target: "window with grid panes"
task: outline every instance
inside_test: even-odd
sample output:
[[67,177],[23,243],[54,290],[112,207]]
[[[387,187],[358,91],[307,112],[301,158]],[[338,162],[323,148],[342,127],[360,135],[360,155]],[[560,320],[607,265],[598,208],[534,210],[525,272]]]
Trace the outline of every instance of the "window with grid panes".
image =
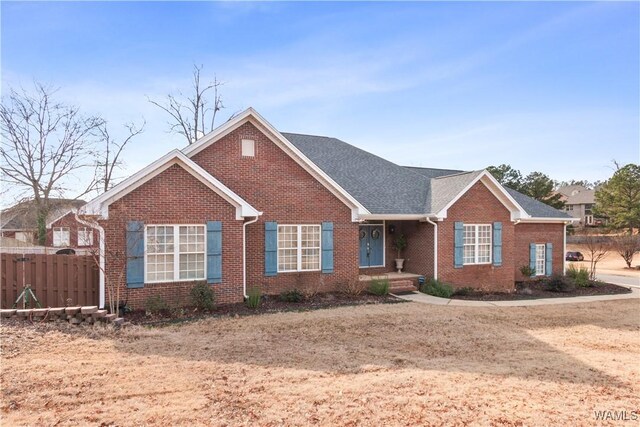
[[491,225],[478,224],[465,224],[463,232],[463,264],[485,264],[491,262],[492,228]]
[[278,225],[278,272],[305,271],[311,271],[320,270],[320,258],[321,246],[320,242],[321,230],[320,225]]

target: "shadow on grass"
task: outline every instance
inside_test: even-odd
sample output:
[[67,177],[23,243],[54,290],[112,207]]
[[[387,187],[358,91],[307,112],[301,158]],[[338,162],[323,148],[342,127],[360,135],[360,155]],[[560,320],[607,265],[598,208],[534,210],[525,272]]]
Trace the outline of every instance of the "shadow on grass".
[[[281,313],[235,319],[229,318],[208,319],[195,323],[160,329],[131,331],[116,341],[118,351],[146,356],[151,355],[197,361],[349,374],[378,369],[418,369],[430,371],[461,372],[523,378],[556,383],[579,383],[593,386],[630,387],[626,383],[581,361],[567,353],[535,337],[533,332],[538,329],[566,328],[587,324],[624,331],[638,331],[638,317],[633,315],[634,306],[614,301],[577,309],[574,305],[569,316],[563,306],[518,308],[485,308],[439,307],[420,304],[407,304],[354,307],[299,313]],[[582,336],[585,341],[609,338],[606,333],[599,337]]]

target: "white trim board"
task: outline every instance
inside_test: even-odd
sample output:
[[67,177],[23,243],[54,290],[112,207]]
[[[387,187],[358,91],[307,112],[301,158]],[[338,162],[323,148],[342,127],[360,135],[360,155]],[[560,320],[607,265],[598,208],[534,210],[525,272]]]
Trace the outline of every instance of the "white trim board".
[[256,111],[250,107],[238,115],[187,147],[181,151],[190,158],[238,128],[245,123],[251,123],[311,175],[340,200],[352,210],[352,221],[357,221],[360,216],[371,213],[365,207],[298,149]]
[[173,150],[167,154],[136,173],[100,196],[92,200],[80,209],[80,214],[91,215],[99,215],[104,219],[108,219],[108,209],[109,205],[152,179],[168,169],[172,166],[177,164],[236,208],[236,219],[241,220],[245,217],[254,217],[262,214],[243,199],[178,150]]
[[[453,205],[479,181],[481,181],[485,186],[510,212],[512,221],[531,217],[499,183],[488,171],[483,170],[438,212],[435,215],[440,219],[447,218],[447,210]],[[442,179],[448,178],[446,176],[441,178]]]

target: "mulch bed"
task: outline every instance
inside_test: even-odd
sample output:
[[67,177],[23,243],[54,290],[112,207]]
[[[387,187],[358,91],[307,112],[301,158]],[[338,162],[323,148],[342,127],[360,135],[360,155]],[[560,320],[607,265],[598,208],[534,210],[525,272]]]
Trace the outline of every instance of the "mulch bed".
[[586,287],[577,287],[573,290],[568,292],[556,292],[547,290],[545,281],[533,281],[529,282],[516,282],[516,291],[512,293],[488,292],[482,292],[474,291],[464,295],[460,295],[454,294],[451,299],[490,301],[519,300],[549,298],[561,298],[587,296],[606,295],[623,294],[630,293],[632,289],[608,283],[594,282],[594,286]]
[[285,302],[280,300],[277,295],[273,296],[263,296],[259,306],[253,309],[248,307],[243,303],[219,305],[212,311],[204,311],[189,307],[163,311],[159,313],[150,314],[141,309],[129,312],[124,315],[126,321],[134,324],[151,325],[157,325],[196,320],[209,317],[236,317],[269,313],[296,311],[305,311],[346,306],[399,303],[406,302],[389,295],[381,296],[366,294],[355,296],[342,293],[323,293],[299,302]]

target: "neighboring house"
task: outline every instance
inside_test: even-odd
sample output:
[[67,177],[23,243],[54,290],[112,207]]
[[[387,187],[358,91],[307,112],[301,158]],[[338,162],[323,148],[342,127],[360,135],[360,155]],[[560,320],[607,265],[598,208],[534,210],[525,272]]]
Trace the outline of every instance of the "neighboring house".
[[593,212],[593,208],[595,204],[595,190],[589,189],[580,185],[570,185],[561,187],[556,191],[562,195],[562,199],[565,203],[565,211],[573,217],[579,219],[579,225],[584,226],[594,226],[601,225],[605,222],[602,218],[594,217]]
[[[9,208],[3,210],[0,214],[0,232],[2,237],[8,237],[30,245],[37,245],[37,217],[34,200],[29,200],[17,204]],[[83,200],[53,198],[49,200],[51,208],[46,221],[48,229],[51,221],[58,219],[73,209],[76,209],[85,204]],[[58,246],[72,247],[71,240],[68,245],[60,245]],[[52,245],[48,236],[46,245]],[[57,240],[63,243],[67,240]]]
[[395,271],[393,239],[400,234],[407,236],[404,271],[442,280],[457,287],[466,286],[498,291],[512,291],[523,264],[533,267],[537,276],[563,272],[565,226],[573,220],[566,214],[500,185],[487,171],[460,171],[400,166],[334,138],[279,132],[251,107],[184,149],[172,151],[81,208],[80,213],[97,220],[105,234],[104,249],[107,277],[122,286],[122,299],[139,308],[151,294],[172,301],[186,296],[196,280],[211,283],[219,303],[240,302],[252,286],[259,286],[263,293],[276,294],[293,288],[303,291],[311,286],[326,291],[342,290],[347,282],[361,276]]
[[79,223],[75,215],[78,209],[74,208],[62,213],[47,224],[47,229],[46,246],[66,248],[80,249],[84,252],[90,251],[98,248],[99,234],[97,230],[85,224]]

